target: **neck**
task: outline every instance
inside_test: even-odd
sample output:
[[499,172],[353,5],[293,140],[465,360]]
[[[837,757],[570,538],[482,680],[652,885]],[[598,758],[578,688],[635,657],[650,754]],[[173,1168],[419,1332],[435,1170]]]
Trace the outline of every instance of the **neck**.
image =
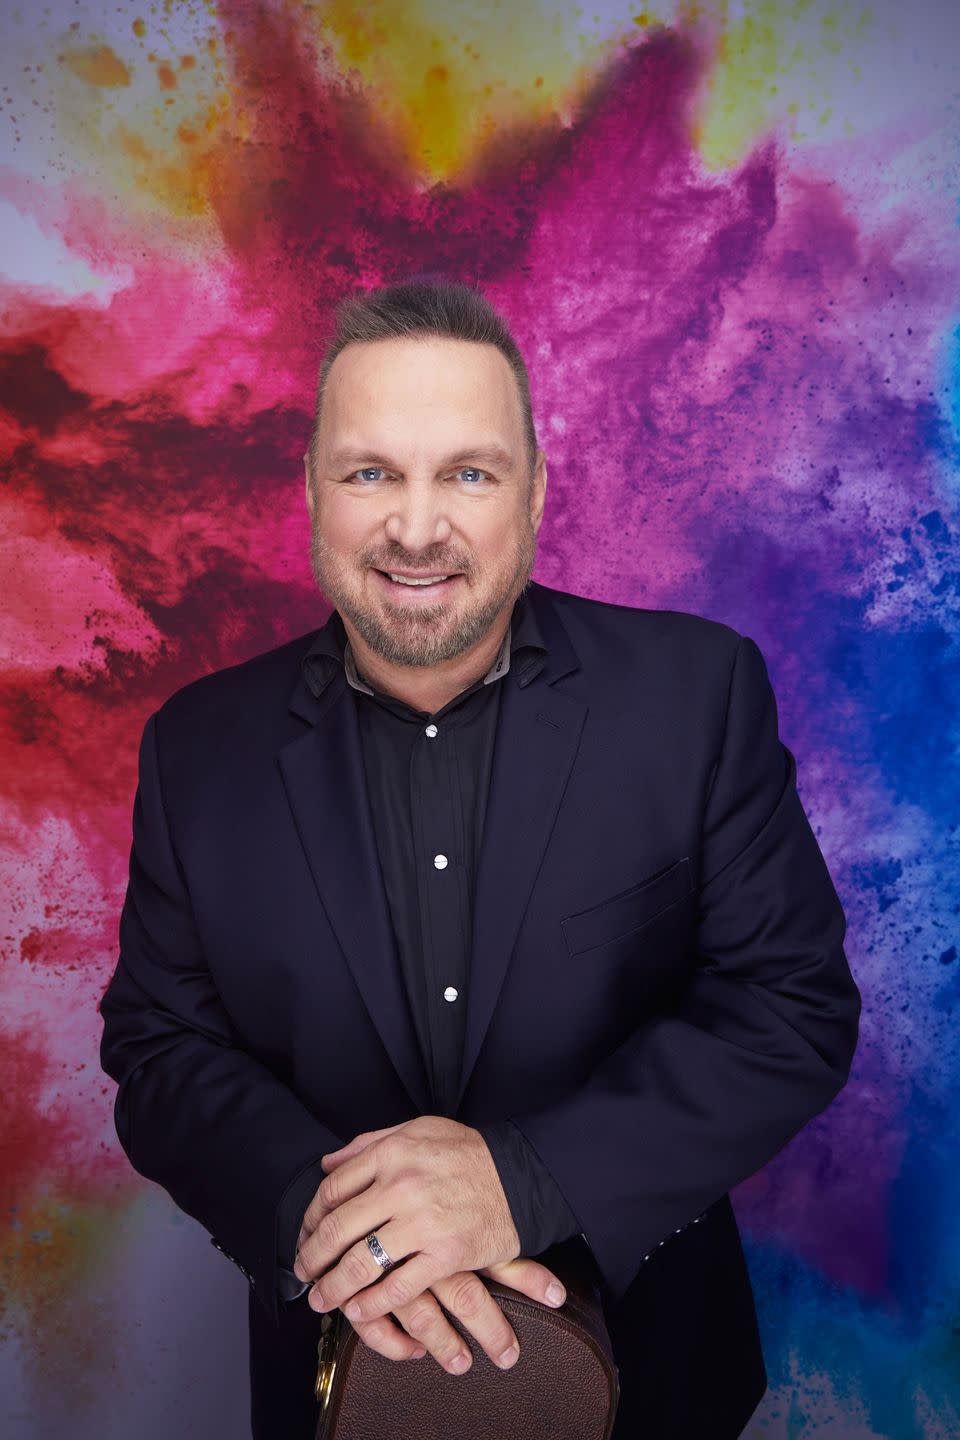
[[493,664],[502,644],[510,623],[510,612],[468,652],[432,666],[402,666],[385,661],[365,644],[347,620],[341,616],[349,639],[359,677],[377,691],[403,701],[414,708],[432,715],[487,673]]

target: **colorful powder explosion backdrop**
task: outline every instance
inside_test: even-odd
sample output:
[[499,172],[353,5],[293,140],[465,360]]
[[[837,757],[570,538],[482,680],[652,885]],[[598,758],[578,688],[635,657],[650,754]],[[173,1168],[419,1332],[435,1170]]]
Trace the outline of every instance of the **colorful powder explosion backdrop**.
[[140,3],[55,0],[1,9],[0,362],[3,827],[0,1322],[4,1342],[0,1426],[7,1437],[194,1437],[246,1433],[246,1284],[161,1190],[133,1173],[112,1130],[113,1083],[98,1069],[99,998],[114,966],[129,847],[137,742],[145,717],[183,682],[315,628],[330,610],[312,583],[301,468],[318,357],[337,296],[423,269],[477,281],[512,324],[531,365],[536,418],[551,474],[535,576],[546,584],[623,604],[691,610],[734,625],[761,645],[779,699],[782,737],[798,757],[800,791],[848,914],[848,956],[865,1002],[852,1080],[833,1105],[734,1195],[757,1296],[771,1388],[746,1433],[769,1440],[955,1440],[960,1433],[960,1113],[958,504],[960,313],[960,7],[951,1],[720,0],[651,6],[405,0]]

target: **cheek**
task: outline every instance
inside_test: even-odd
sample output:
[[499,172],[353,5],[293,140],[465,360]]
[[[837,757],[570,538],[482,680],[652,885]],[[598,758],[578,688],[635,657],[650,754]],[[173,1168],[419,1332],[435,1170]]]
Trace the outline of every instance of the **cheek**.
[[485,567],[496,568],[513,554],[522,533],[521,520],[512,510],[506,514],[502,508],[492,506],[482,514],[463,515],[459,528],[477,562]]
[[330,551],[348,557],[368,544],[377,531],[378,523],[369,507],[364,507],[365,514],[357,513],[360,507],[340,503],[334,498],[324,508],[320,517],[318,528],[323,541]]

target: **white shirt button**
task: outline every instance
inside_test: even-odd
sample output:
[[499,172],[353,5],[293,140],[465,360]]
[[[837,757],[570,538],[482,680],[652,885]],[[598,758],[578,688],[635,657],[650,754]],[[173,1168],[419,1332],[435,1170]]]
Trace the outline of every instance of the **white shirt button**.
[[425,727],[425,733],[427,737],[434,738],[438,732],[438,727],[432,723]]
[[451,1003],[458,998],[458,990],[452,986],[447,986],[444,991],[444,999]]
[[446,868],[448,861],[446,856],[442,854],[439,854],[434,856],[434,864],[437,869],[441,869]]

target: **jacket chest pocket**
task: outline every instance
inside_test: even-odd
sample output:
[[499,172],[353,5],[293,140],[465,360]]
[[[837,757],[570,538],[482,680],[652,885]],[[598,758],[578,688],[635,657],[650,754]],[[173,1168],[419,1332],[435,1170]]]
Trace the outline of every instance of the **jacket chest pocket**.
[[621,939],[632,938],[661,914],[693,893],[692,875],[689,857],[682,857],[623,891],[589,908],[563,918],[561,922],[569,955],[578,955]]

